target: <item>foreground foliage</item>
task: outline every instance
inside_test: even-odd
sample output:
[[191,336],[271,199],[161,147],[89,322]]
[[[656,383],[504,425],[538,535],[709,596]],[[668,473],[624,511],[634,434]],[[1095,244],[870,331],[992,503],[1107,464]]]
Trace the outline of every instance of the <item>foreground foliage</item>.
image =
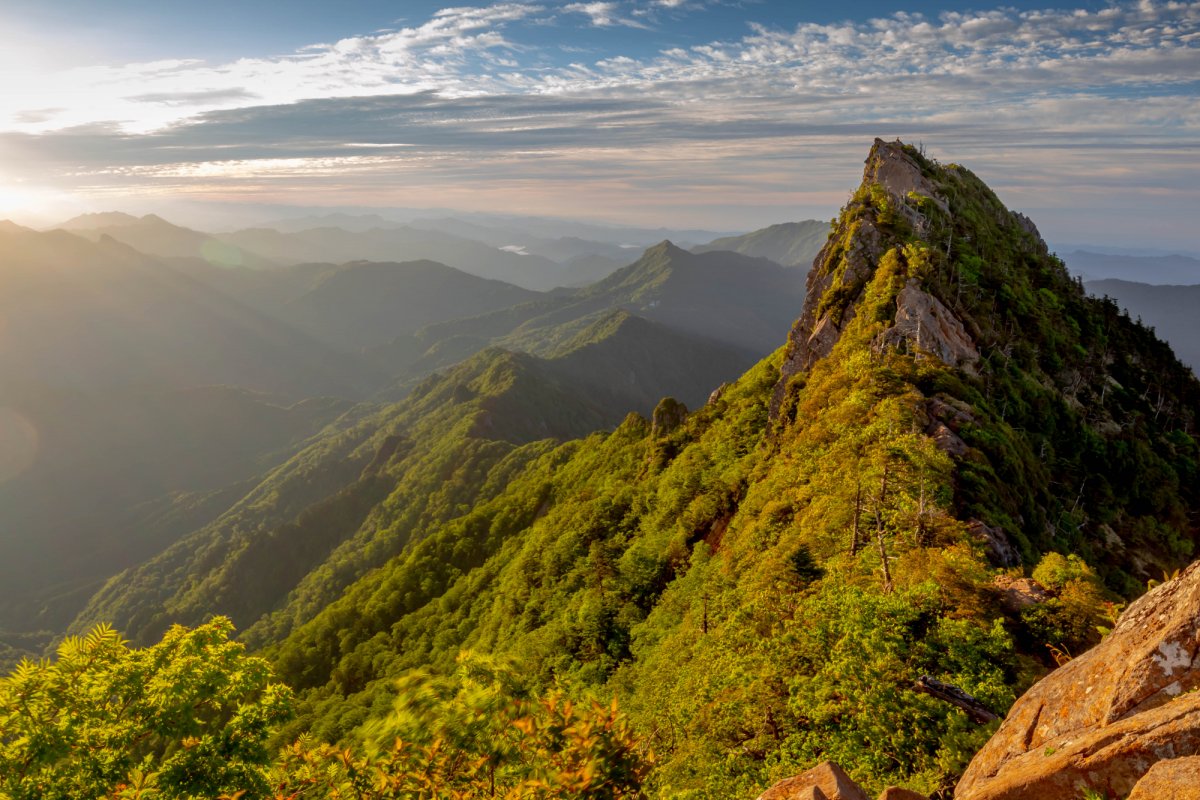
[[264,659],[245,655],[245,647],[228,639],[233,627],[227,620],[219,619],[196,629],[172,628],[156,646],[131,650],[113,629],[102,626],[83,637],[66,639],[53,662],[23,662],[7,677],[0,680],[0,797],[16,800],[73,800],[111,795],[118,797],[211,797],[241,791],[260,797],[269,791],[267,768],[272,758],[267,743],[272,731],[291,714],[291,692],[273,679],[271,668]]
[[234,628],[226,618],[219,618],[192,631],[176,626],[155,646],[131,649],[112,628],[100,626],[86,636],[65,640],[53,662],[24,662],[0,682],[0,800],[110,798],[114,800],[168,800],[188,798],[352,798],[356,800],[400,798],[638,798],[653,759],[613,702],[573,703],[560,692],[532,695],[509,664],[465,655],[451,678],[413,672],[400,679],[392,712],[365,728],[365,738],[351,747],[335,747],[304,738],[282,748],[268,744],[292,711],[290,690],[275,681],[270,666],[228,639]]

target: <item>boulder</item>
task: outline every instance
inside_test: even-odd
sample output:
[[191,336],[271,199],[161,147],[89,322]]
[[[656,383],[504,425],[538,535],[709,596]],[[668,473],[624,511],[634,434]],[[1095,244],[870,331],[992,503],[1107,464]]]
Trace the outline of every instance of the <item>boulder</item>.
[[847,800],[868,800],[865,793],[839,766],[832,762],[823,762],[807,772],[779,781],[762,794],[757,800]]
[[1000,591],[1000,602],[1005,609],[1011,612],[1018,613],[1027,608],[1047,602],[1053,596],[1043,586],[1032,579],[1007,575],[1000,575],[993,580],[993,586]]
[[1200,756],[1191,756],[1156,762],[1138,782],[1127,800],[1162,800],[1167,797],[1173,800],[1200,800]]
[[1043,798],[1074,798],[1087,788],[1125,798],[1156,762],[1200,754],[1200,692],[1191,691],[1200,687],[1200,565],[1199,561],[1174,580],[1161,585],[1131,605],[1102,644],[1064,665],[1030,689],[1013,707],[998,731],[973,759],[956,789],[955,800],[1039,800]]
[[880,795],[878,800],[928,800],[928,798],[914,791],[897,787],[887,787]]

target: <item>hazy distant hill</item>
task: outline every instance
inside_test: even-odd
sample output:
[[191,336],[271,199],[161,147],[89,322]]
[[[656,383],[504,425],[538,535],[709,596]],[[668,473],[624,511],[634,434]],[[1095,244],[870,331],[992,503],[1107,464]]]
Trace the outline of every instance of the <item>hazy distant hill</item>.
[[1149,284],[1200,285],[1200,259],[1182,255],[1137,256],[1074,251],[1060,255],[1072,273],[1082,276],[1085,281],[1115,279]]
[[471,316],[524,302],[536,297],[537,293],[501,281],[484,279],[428,260],[399,263],[355,262],[344,264],[320,278],[310,290],[286,303],[280,313],[287,320],[328,341],[354,348],[377,346],[431,324],[462,316]]
[[795,310],[804,295],[803,277],[766,260],[725,252],[693,254],[666,241],[647,249],[639,260],[580,292],[577,298],[582,302],[602,301],[625,308],[654,321],[763,354],[771,351],[779,340],[780,331],[786,331],[794,320]]
[[1135,318],[1140,318],[1145,324],[1154,328],[1159,336],[1170,344],[1181,360],[1196,370],[1200,369],[1200,285],[1152,285],[1121,280],[1112,279],[1086,282],[1084,287],[1094,295],[1112,297]]
[[388,262],[426,260],[435,261],[478,276],[504,281],[529,289],[546,289],[565,284],[568,278],[566,270],[556,262],[537,256],[514,253],[442,232],[400,226],[392,228],[376,228],[364,231],[350,231],[335,227],[312,229],[288,233],[264,228],[249,229],[220,235],[221,240],[232,245],[259,253],[280,263],[374,261]]
[[8,386],[24,381],[66,388],[149,386],[175,387],[226,383],[296,397],[324,394],[353,395],[365,391],[374,380],[354,359],[200,282],[163,261],[145,255],[111,239],[93,242],[61,230],[43,233],[12,227],[0,231],[0,316],[4,317],[6,335],[0,339],[0,368]]
[[698,229],[646,228],[623,225],[584,222],[576,220],[490,213],[459,213],[452,217],[432,217],[428,215],[413,220],[413,226],[426,226],[441,220],[456,224],[465,224],[552,240],[573,238],[586,241],[628,246],[645,246],[666,239],[682,243],[700,243],[733,233]]
[[[95,242],[61,230],[42,233],[7,224],[0,229],[0,441],[0,628],[34,623],[30,608],[55,615],[59,598],[159,549],[179,528],[167,519],[173,509],[205,514],[202,496],[265,469],[341,411],[344,402],[324,401],[293,406],[301,398],[323,395],[355,396],[367,392],[380,378],[358,360],[245,305],[154,258],[108,238]],[[179,492],[179,506],[141,507]]]
[[813,220],[778,224],[739,236],[726,237],[692,248],[693,252],[700,253],[718,250],[727,250],[750,256],[766,258],[788,267],[799,267],[807,270],[829,236],[830,226],[828,222]]
[[223,242],[206,233],[175,225],[153,214],[139,218],[118,212],[79,215],[57,227],[94,240],[109,236],[146,254],[164,257],[200,258],[214,265],[228,267],[239,266],[262,268],[274,266],[271,261],[250,250]]
[[[329,399],[290,404],[233,387],[67,391],[27,386],[0,393],[0,406],[14,407],[35,433],[33,461],[24,472],[0,481],[0,628],[56,628],[61,630],[97,585],[114,572],[152,556],[181,535],[209,521],[227,507],[241,482],[287,458],[297,445],[345,411],[350,403]],[[5,439],[12,420],[0,418],[0,439]]]
[[495,247],[519,248],[525,252],[542,256],[561,263],[582,257],[599,256],[625,263],[628,259],[631,247],[608,241],[600,241],[573,235],[548,236],[535,234],[518,224],[510,226],[481,224],[451,217],[441,218],[418,218],[411,223],[413,227],[444,232],[453,235],[480,241]]

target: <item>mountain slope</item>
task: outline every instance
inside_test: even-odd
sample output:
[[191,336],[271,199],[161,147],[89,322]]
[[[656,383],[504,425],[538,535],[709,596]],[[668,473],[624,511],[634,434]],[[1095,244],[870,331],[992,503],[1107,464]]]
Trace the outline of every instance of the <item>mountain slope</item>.
[[[195,521],[200,498],[263,471],[341,412],[340,401],[298,402],[304,397],[364,394],[379,378],[360,362],[203,284],[174,266],[109,239],[95,243],[61,230],[42,233],[9,225],[0,230],[0,439],[0,628],[60,623],[77,611],[87,587],[154,552]],[[171,510],[188,510],[188,521],[168,520]]]
[[[677,341],[663,344],[673,353],[682,350],[680,335],[691,337],[691,348],[721,367],[701,372],[705,380],[718,377],[717,384],[731,379],[757,358],[770,351],[790,325],[802,290],[794,274],[770,262],[725,252],[696,256],[665,242],[648,249],[641,258],[599,282],[581,289],[559,289],[527,302],[477,316],[435,324],[368,351],[367,356],[380,369],[398,377],[384,396],[402,396],[415,380],[436,369],[451,365],[491,345],[547,357],[602,315],[621,311],[672,330]],[[654,393],[673,384],[651,379],[644,389]],[[668,391],[685,396],[694,384],[686,383]]]
[[1153,285],[1113,279],[1087,282],[1084,287],[1094,295],[1111,297],[1132,315],[1154,329],[1156,333],[1171,345],[1182,361],[1196,370],[1200,370],[1200,323],[1195,310],[1200,307],[1200,285]]
[[427,379],[399,404],[351,414],[237,498],[226,513],[146,563],[112,579],[82,613],[75,629],[84,629],[97,620],[112,620],[137,640],[153,640],[169,622],[196,623],[214,612],[229,615],[256,641],[275,640],[334,600],[345,586],[421,538],[423,531],[502,489],[505,476],[552,446],[539,440],[571,438],[617,423],[629,408],[648,412],[668,388],[693,402],[702,403],[719,383],[743,370],[749,359],[739,351],[680,334],[617,310],[584,321],[544,359],[490,349],[441,375]]
[[646,250],[642,257],[589,287],[573,290],[559,290],[526,303],[475,317],[437,324],[381,348],[374,354],[378,362],[397,372],[445,365],[490,344],[544,355],[550,353],[564,334],[570,335],[571,326],[598,313],[620,310],[693,336],[739,350],[752,357],[759,357],[775,348],[792,323],[802,295],[802,286],[795,273],[768,261],[721,251],[697,256],[665,241]]
[[34,433],[34,456],[21,473],[0,475],[0,587],[0,628],[63,630],[105,578],[154,555],[180,536],[220,514],[244,481],[286,459],[291,451],[345,411],[347,402],[328,399],[289,403],[232,387],[208,387],[90,392],[24,388],[7,393],[9,405],[0,416],[25,422]]
[[[141,566],[110,580],[81,616],[83,628],[98,619],[116,620],[137,639],[154,639],[172,621],[195,623],[218,610],[246,627],[279,606],[304,576],[336,553],[336,569],[357,576],[419,533],[421,524],[431,524],[464,504],[470,505],[484,488],[477,481],[502,464],[524,445],[543,437],[576,435],[605,423],[604,414],[587,400],[541,373],[534,359],[507,354],[486,353],[441,377],[432,378],[399,406],[359,409],[259,481],[220,517]],[[402,523],[379,532],[380,516],[404,518]]]
[[706,244],[691,248],[693,253],[700,253],[722,250],[730,251],[749,256],[768,259],[787,267],[796,267],[807,269],[823,246],[830,232],[829,223],[815,220],[778,224],[739,236],[720,238]]
[[153,258],[112,240],[93,242],[62,231],[43,233],[19,229],[0,230],[0,311],[8,335],[0,340],[0,366],[8,384],[38,383],[65,388],[93,389],[151,385],[180,387],[208,384],[228,384],[295,397],[361,393],[378,378],[354,359],[219,292],[160,259]]
[[[926,159],[912,147],[876,141],[857,190],[810,275],[808,294],[788,343],[691,416],[664,400],[650,420],[631,416],[614,431],[545,451],[508,475],[502,490],[437,525],[267,652],[287,680],[304,690],[302,717],[293,729],[353,744],[364,735],[363,723],[391,712],[395,677],[412,668],[450,670],[462,647],[515,659],[533,686],[563,685],[579,696],[616,694],[658,756],[650,790],[653,796],[750,797],[773,780],[833,758],[872,791],[899,782],[929,793],[948,790],[986,734],[959,710],[916,690],[922,674],[960,687],[1001,714],[1051,660],[1049,647],[1074,652],[1095,641],[1113,602],[1144,590],[1144,580],[1189,558],[1200,538],[1199,384],[1164,345],[1109,303],[1087,297],[1023,216],[1009,212],[970,171]],[[1010,571],[1033,566],[1050,598],[1021,608],[1002,603]]]

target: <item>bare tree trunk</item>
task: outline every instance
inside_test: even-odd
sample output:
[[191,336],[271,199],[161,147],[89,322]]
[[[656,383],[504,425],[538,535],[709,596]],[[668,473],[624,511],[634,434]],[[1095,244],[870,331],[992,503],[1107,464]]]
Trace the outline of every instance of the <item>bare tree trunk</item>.
[[882,515],[887,490],[888,474],[887,465],[885,461],[881,482],[880,491],[875,511],[876,529],[876,537],[882,565],[884,580],[884,590],[890,592],[892,588],[892,579],[890,571],[890,565],[885,542],[885,527]]
[[929,676],[921,676],[915,683],[913,688],[919,691],[951,704],[963,710],[976,724],[986,724],[1001,718],[985,706],[976,698],[954,685],[943,683]]

